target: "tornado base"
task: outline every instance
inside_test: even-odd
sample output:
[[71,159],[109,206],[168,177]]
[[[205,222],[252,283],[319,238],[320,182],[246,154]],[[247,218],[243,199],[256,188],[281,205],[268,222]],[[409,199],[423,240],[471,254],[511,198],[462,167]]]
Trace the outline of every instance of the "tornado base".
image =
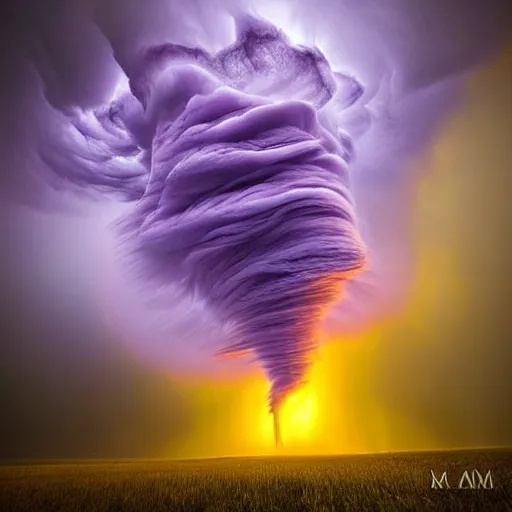
[[279,411],[278,410],[274,410],[273,414],[274,424],[274,437],[276,449],[283,446],[281,434],[279,415]]

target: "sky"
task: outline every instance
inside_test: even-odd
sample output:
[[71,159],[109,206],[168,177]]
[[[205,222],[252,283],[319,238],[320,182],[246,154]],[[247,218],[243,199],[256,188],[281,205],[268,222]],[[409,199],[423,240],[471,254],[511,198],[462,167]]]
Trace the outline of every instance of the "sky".
[[[510,166],[512,159],[512,46],[501,40],[493,45],[494,57],[467,75],[455,106],[436,128],[428,145],[408,159],[407,206],[401,201],[396,215],[407,217],[412,266],[404,304],[354,335],[334,335],[321,349],[307,388],[290,403],[284,417],[284,441],[291,453],[350,453],[399,450],[512,445],[512,398],[508,369],[512,356],[510,307],[511,277],[509,212]],[[24,174],[17,170],[16,136],[27,121],[21,90],[28,86],[20,65],[29,42],[15,29],[16,37],[6,31],[2,54],[2,135],[2,176],[0,202],[0,411],[0,458],[192,457],[273,453],[273,438],[265,401],[268,386],[260,373],[220,381],[204,378],[183,381],[135,353],[109,324],[102,296],[102,250],[108,242],[106,223],[112,205],[83,203],[79,215],[66,208],[41,212],[12,200]],[[54,65],[46,80],[56,103],[67,104],[78,98],[90,103],[103,95],[102,87],[86,77],[104,68],[110,54],[90,35],[91,25],[79,22],[89,11],[82,6],[70,21],[56,2],[43,13],[34,8],[26,15],[11,11],[12,26],[31,27],[45,43]],[[451,17],[438,32],[440,40],[454,38],[473,55],[480,51],[474,44],[475,20],[469,14]],[[116,2],[106,2],[99,20],[115,42],[138,28],[133,18],[115,23]],[[421,73],[438,54],[416,44],[418,58],[408,54],[410,75],[404,82],[412,88],[433,77]],[[65,46],[58,40],[71,28],[83,30],[85,43]],[[482,16],[482,34],[503,31],[496,16]],[[86,50],[96,56],[81,67],[73,65]],[[443,57],[452,71],[465,59]],[[433,23],[443,12],[434,9],[422,19]],[[438,30],[425,22],[426,35]]]

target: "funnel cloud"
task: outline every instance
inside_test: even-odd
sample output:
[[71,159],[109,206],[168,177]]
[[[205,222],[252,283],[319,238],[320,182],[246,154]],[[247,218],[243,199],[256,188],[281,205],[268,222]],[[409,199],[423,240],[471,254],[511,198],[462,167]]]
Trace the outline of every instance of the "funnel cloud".
[[91,111],[75,110],[61,114],[70,122],[59,134],[60,152],[51,144],[38,152],[52,179],[65,180],[82,187],[89,187],[136,201],[136,207],[120,222],[125,248],[132,256],[134,272],[154,281],[155,286],[171,284],[203,301],[219,322],[231,326],[231,338],[221,349],[211,348],[211,357],[248,353],[263,367],[271,384],[269,401],[272,409],[304,381],[317,340],[317,332],[327,307],[339,298],[342,282],[362,270],[366,255],[357,227],[357,218],[351,194],[349,165],[353,150],[349,135],[340,136],[335,116],[356,103],[364,89],[354,78],[333,72],[320,50],[292,45],[283,32],[264,20],[246,16],[237,20],[237,41],[214,56],[199,48],[168,44],[145,49],[132,67],[126,66],[130,89],[109,104]]

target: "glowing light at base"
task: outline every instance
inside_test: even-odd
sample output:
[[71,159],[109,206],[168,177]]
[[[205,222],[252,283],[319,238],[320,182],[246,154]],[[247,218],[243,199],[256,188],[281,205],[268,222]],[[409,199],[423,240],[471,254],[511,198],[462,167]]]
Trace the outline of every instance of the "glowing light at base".
[[[317,402],[314,390],[311,385],[307,384],[300,389],[288,396],[279,410],[280,438],[280,442],[277,447],[278,452],[287,451],[295,447],[299,444],[310,441],[315,431],[315,423],[317,412]],[[262,413],[259,424],[261,429],[260,433],[267,443],[269,435],[275,436],[274,418],[272,414],[267,412],[264,416]]]
[[310,386],[306,386],[289,396],[282,407],[280,415],[282,432],[283,443],[292,442],[296,440],[306,440],[310,437],[314,430],[315,416],[315,396]]
[[[163,456],[172,453],[174,457],[196,458],[226,456],[254,456],[338,454],[364,453],[405,449],[410,445],[426,448],[435,447],[435,442],[424,427],[393,411],[376,390],[375,374],[378,370],[379,355],[383,349],[381,342],[382,331],[391,327],[382,326],[361,338],[334,342],[321,347],[319,356],[308,377],[308,384],[289,396],[282,406],[280,417],[282,445],[275,449],[273,415],[269,412],[266,400],[269,384],[263,374],[257,373],[240,380],[221,383],[208,381],[190,383],[188,388],[190,395],[186,397],[196,413],[192,427],[179,444],[174,443]],[[395,436],[400,431],[399,443]]]

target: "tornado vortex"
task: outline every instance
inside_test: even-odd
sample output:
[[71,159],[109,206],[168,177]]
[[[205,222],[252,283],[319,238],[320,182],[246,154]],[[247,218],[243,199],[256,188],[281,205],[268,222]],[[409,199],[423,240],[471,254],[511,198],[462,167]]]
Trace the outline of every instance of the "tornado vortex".
[[317,343],[318,326],[327,307],[339,298],[342,283],[364,267],[365,249],[358,233],[347,165],[353,153],[349,136],[339,133],[335,121],[337,111],[352,107],[364,90],[355,79],[333,71],[320,50],[292,45],[283,33],[265,21],[249,17],[238,18],[236,42],[214,56],[201,49],[168,44],[146,49],[132,63],[121,63],[130,82],[130,91],[90,116],[76,116],[74,122],[81,134],[100,148],[94,164],[110,171],[106,174],[80,174],[81,180],[120,192],[138,204],[122,224],[127,250],[133,255],[139,271],[160,282],[175,284],[206,303],[219,321],[233,326],[235,338],[214,355],[223,356],[251,352],[267,374],[271,387],[269,402],[272,411],[291,391],[302,384]]

